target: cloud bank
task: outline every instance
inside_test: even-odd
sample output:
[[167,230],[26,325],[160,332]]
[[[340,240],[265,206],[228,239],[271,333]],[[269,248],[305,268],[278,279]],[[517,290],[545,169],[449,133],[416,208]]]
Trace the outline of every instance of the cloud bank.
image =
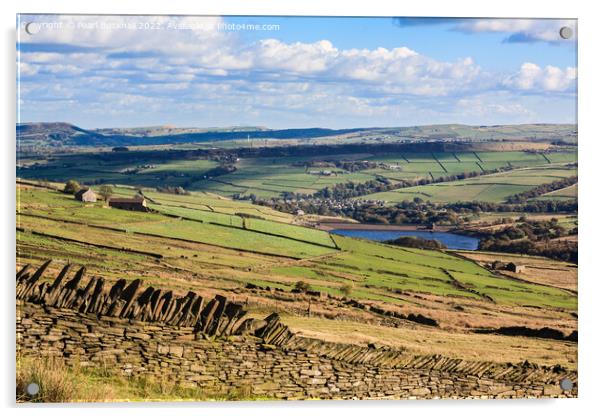
[[[482,123],[538,121],[542,116],[532,109],[541,103],[558,104],[575,94],[576,68],[540,67],[528,61],[511,73],[486,72],[469,56],[450,61],[441,61],[422,54],[408,46],[366,49],[339,49],[327,39],[314,42],[283,42],[266,31],[259,40],[248,41],[238,32],[219,30],[224,20],[218,17],[150,17],[36,16],[37,32],[33,35],[26,33],[24,24],[19,28],[20,45],[18,49],[21,113],[24,119],[79,121],[89,126],[173,123],[204,126],[258,124],[274,127],[324,126],[331,127],[418,124],[446,121],[475,122],[477,115]],[[525,21],[482,21],[458,23],[457,31],[527,31],[543,38],[548,32]]]

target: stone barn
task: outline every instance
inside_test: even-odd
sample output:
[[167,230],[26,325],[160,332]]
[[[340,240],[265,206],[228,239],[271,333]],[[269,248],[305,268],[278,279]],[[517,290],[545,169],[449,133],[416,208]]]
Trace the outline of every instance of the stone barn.
[[79,201],[86,202],[96,202],[97,200],[97,196],[95,192],[92,189],[88,188],[84,188],[75,193],[75,199]]
[[132,211],[148,212],[149,210],[147,206],[147,203],[145,198],[141,196],[137,196],[133,198],[111,198],[109,201],[109,207],[120,209]]
[[525,271],[526,267],[525,265],[520,265],[512,262],[507,264],[506,270],[516,273],[521,273]]

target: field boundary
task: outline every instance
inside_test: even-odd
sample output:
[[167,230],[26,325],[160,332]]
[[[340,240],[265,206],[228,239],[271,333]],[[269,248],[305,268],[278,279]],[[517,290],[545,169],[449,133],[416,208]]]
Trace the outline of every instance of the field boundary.
[[18,213],[17,214],[59,222],[74,224],[106,230],[132,234],[173,240],[216,247],[230,250],[251,253],[271,257],[285,258],[287,259],[300,260],[307,259],[304,257],[289,256],[281,254],[262,252],[254,250],[239,248],[235,248],[218,244],[191,240],[178,237],[171,237],[163,235],[134,231],[129,231],[125,229],[121,229],[105,226],[95,225],[69,220],[57,219],[40,215],[25,213]]
[[28,229],[21,227],[16,227],[16,230],[25,233],[29,233],[35,235],[46,237],[63,241],[71,242],[95,247],[105,249],[120,251],[148,256],[157,259],[162,259],[165,257],[161,254],[138,250],[125,247],[118,247],[95,243],[83,241],[66,237],[50,234],[43,232]]
[[[284,235],[272,233],[264,231],[248,228],[239,227],[232,225],[218,223],[210,221],[204,221],[200,219],[195,219],[188,217],[178,215],[174,214],[165,213],[158,211],[153,211],[157,214],[171,218],[207,224],[217,226],[233,229],[252,232],[269,236],[283,238],[302,243],[307,244],[313,245],[325,248],[340,250],[337,245],[331,246],[310,241],[300,239]],[[291,224],[285,224],[288,226],[295,226]],[[305,228],[307,227],[302,227],[296,226],[300,228]],[[229,214],[223,214],[226,215],[231,215]]]

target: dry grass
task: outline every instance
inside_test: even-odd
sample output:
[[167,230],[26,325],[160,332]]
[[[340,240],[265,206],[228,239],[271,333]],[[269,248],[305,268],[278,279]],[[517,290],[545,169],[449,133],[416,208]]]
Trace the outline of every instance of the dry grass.
[[507,275],[531,282],[538,283],[564,289],[576,291],[577,289],[578,268],[573,264],[540,257],[527,256],[515,254],[499,253],[467,252],[463,252],[459,255],[473,260],[482,265],[498,260],[505,262],[514,262],[526,266],[525,272],[517,274],[508,272]]
[[[60,358],[36,358],[28,357],[17,360],[16,399],[19,403],[30,402],[43,403],[88,402],[167,401],[187,401],[260,400],[264,397],[252,395],[250,389],[231,389],[227,391],[209,391],[199,388],[183,386],[169,379],[150,376],[138,376],[134,377],[116,374],[106,368],[87,368],[76,365],[68,366]],[[35,397],[28,396],[26,389],[31,382],[40,385],[40,391]]]
[[523,141],[510,141],[506,142],[474,143],[470,146],[475,150],[480,151],[514,151],[537,150],[545,150],[551,147],[550,143],[546,143]]
[[436,354],[476,361],[509,362],[519,363],[525,360],[544,365],[552,365],[559,364],[571,369],[576,369],[577,344],[567,342],[521,337],[453,332],[417,325],[395,328],[355,322],[337,321],[314,318],[289,317],[282,318],[284,322],[292,328],[300,335],[334,342],[351,343],[362,345],[374,342],[404,349],[410,353],[419,355]]
[[[44,359],[20,359],[17,363],[16,394],[17,402],[38,402],[55,403],[92,401],[90,402],[109,401],[115,400],[115,389],[110,385],[102,383],[90,383],[89,374],[81,368],[67,368],[62,360],[48,357]],[[40,388],[39,393],[31,398],[27,393],[27,386],[31,383],[36,383]]]

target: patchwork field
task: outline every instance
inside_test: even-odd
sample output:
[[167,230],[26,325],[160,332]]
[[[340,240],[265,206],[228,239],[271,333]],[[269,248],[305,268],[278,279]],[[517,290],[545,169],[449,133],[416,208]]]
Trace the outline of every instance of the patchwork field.
[[536,186],[577,175],[576,169],[571,167],[553,166],[555,167],[537,167],[520,169],[451,182],[439,183],[400,189],[394,191],[371,194],[368,198],[376,200],[383,200],[390,203],[394,203],[417,198],[434,202],[480,201],[489,202],[503,202],[508,197],[528,190]]
[[[191,191],[202,191],[229,197],[236,195],[247,196],[253,195],[263,198],[279,197],[284,192],[311,194],[325,187],[349,182],[360,183],[381,178],[385,178],[394,183],[404,180],[433,180],[459,174],[474,172],[480,173],[501,168],[541,168],[542,172],[528,171],[532,176],[522,178],[519,172],[500,178],[500,183],[491,183],[496,176],[479,177],[456,184],[471,186],[457,189],[432,189],[433,186],[449,186],[440,184],[405,189],[392,193],[372,194],[371,198],[394,202],[416,197],[430,198],[435,201],[470,200],[475,198],[495,202],[507,196],[559,177],[564,177],[563,164],[576,162],[576,152],[567,150],[547,153],[524,151],[438,152],[434,153],[403,152],[382,154],[368,153],[350,153],[320,156],[238,158],[234,164],[236,171],[216,176],[207,175],[211,170],[219,166],[218,162],[194,157],[178,160],[162,160],[159,153],[142,153],[127,162],[112,159],[109,153],[67,155],[63,157],[23,162],[17,176],[32,179],[43,179],[63,182],[69,179],[75,179],[83,183],[109,183],[153,187],[159,183],[163,186],[182,186]],[[316,168],[303,166],[316,160],[337,161],[363,161],[376,163],[377,167],[350,172],[338,167]]]

